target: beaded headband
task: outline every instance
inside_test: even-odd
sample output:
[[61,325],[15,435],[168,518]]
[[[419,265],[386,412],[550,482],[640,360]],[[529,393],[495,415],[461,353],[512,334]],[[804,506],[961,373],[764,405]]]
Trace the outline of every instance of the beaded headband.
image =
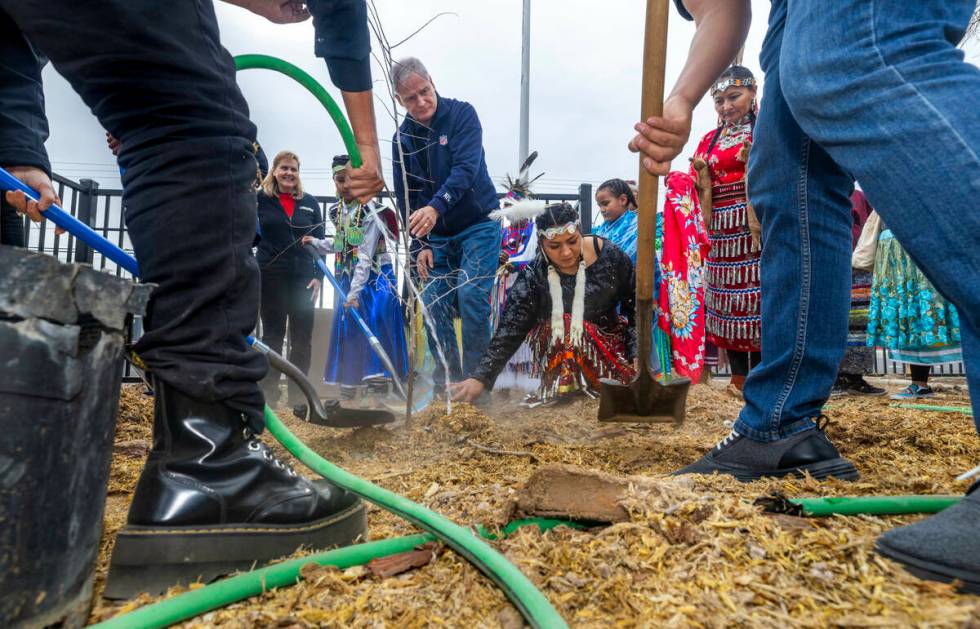
[[541,231],[541,236],[546,239],[553,239],[565,233],[572,234],[576,232],[580,227],[580,220],[575,220],[577,221],[567,223],[563,225],[550,228]]
[[731,87],[749,87],[757,85],[755,79],[751,77],[745,78],[729,78],[715,83],[711,90],[712,94],[723,92]]

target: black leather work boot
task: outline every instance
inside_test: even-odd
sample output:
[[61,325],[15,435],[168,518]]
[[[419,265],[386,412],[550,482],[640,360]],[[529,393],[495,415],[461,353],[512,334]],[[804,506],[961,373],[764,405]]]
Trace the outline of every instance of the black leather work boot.
[[243,570],[292,553],[300,546],[320,549],[351,544],[366,536],[366,513],[360,498],[324,480],[310,482],[280,460],[246,427],[242,414],[224,405],[199,402],[181,393],[165,383],[155,381],[154,443],[135,491],[126,526],[117,536],[104,595],[108,598],[130,598],[141,592],[160,594],[173,585],[205,581],[236,571]]

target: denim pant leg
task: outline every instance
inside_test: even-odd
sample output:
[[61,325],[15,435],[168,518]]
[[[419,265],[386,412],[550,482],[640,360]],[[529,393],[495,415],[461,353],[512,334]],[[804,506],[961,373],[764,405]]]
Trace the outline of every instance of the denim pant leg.
[[[430,235],[429,240],[433,255],[433,267],[429,273],[429,278],[422,295],[431,323],[426,321],[426,329],[429,345],[435,364],[432,378],[436,386],[446,386],[447,379],[444,361],[449,367],[449,382],[456,382],[462,379],[457,341],[454,325],[458,262],[459,256],[458,247],[453,237]],[[433,336],[433,326],[436,332]]]
[[860,182],[869,200],[922,271],[959,311],[963,349],[975,418],[980,422],[980,246],[980,106],[980,69],[963,61],[964,52],[956,47],[975,7],[974,0],[923,0],[919,2],[892,2],[885,0],[852,0],[829,3],[791,3],[787,21],[785,47],[780,69],[787,101],[804,130]]
[[740,433],[760,441],[773,441],[810,428],[828,396],[846,345],[847,319],[850,302],[850,180],[822,149],[800,129],[783,96],[779,64],[782,51],[786,2],[773,2],[769,29],[762,53],[762,69],[766,73],[765,90],[749,162],[749,194],[763,227],[761,269],[762,363],[749,372],[744,388],[745,405],[734,428]]
[[255,197],[252,188],[257,169],[253,151],[255,128],[248,119],[248,108],[236,84],[232,57],[221,47],[212,0],[196,0],[177,3],[135,0],[17,2],[0,0],[1,6],[70,83],[106,129],[123,143],[119,162],[124,168],[126,218],[143,281],[156,284],[137,351],[157,377],[196,399],[227,404],[248,414],[254,427],[260,430],[263,399],[258,383],[267,370],[267,359],[249,348],[244,338],[255,328],[259,290],[258,268],[250,250],[256,223]]
[[476,224],[466,229],[458,236],[461,250],[460,275],[457,291],[459,308],[462,322],[463,356],[463,375],[468,378],[475,371],[489,343],[491,335],[490,319],[491,315],[490,296],[498,264],[501,241],[501,230],[496,222],[487,220]]

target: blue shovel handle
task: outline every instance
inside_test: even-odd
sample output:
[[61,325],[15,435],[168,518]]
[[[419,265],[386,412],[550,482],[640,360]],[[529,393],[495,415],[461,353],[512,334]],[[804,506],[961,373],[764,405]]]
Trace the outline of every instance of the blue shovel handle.
[[[99,252],[136,277],[140,276],[136,259],[99,234],[90,227],[72,216],[57,205],[53,205],[43,212],[44,217],[73,235],[91,248]],[[30,200],[39,201],[39,194],[0,166],[0,189],[22,191]],[[254,345],[255,339],[250,334],[247,338],[249,345]]]
[[[46,218],[73,235],[91,248],[98,251],[134,276],[139,275],[137,262],[134,258],[96,232],[90,227],[72,216],[56,205],[52,205],[42,213]],[[33,190],[6,170],[0,167],[0,189],[22,191],[30,200],[39,201],[39,195]]]

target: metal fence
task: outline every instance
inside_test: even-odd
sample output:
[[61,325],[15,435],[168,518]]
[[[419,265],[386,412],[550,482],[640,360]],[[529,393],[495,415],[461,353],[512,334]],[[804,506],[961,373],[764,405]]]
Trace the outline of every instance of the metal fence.
[[[130,254],[134,251],[125,226],[121,189],[102,189],[97,182],[85,178],[77,182],[56,174],[52,177],[63,204],[63,209]],[[63,261],[91,264],[94,268],[125,277],[130,275],[98,252],[79,242],[71,234],[57,235],[52,224],[32,225],[25,221],[25,240],[29,248],[49,254]],[[593,213],[591,184],[580,184],[577,194],[559,193],[537,193],[536,198],[549,202],[567,201],[579,206],[583,232],[591,232]],[[885,350],[878,348],[875,354],[875,370],[878,375],[898,375],[906,373],[904,365],[890,360]],[[949,363],[933,367],[933,375],[965,375],[963,363]],[[334,196],[316,196],[326,216],[326,207],[338,201]],[[133,339],[138,338],[142,323],[137,317],[130,332]],[[130,379],[136,377],[127,364],[125,378]],[[390,196],[384,195],[379,199],[391,202]],[[718,372],[727,374],[727,367]],[[323,294],[319,305],[323,308]]]

